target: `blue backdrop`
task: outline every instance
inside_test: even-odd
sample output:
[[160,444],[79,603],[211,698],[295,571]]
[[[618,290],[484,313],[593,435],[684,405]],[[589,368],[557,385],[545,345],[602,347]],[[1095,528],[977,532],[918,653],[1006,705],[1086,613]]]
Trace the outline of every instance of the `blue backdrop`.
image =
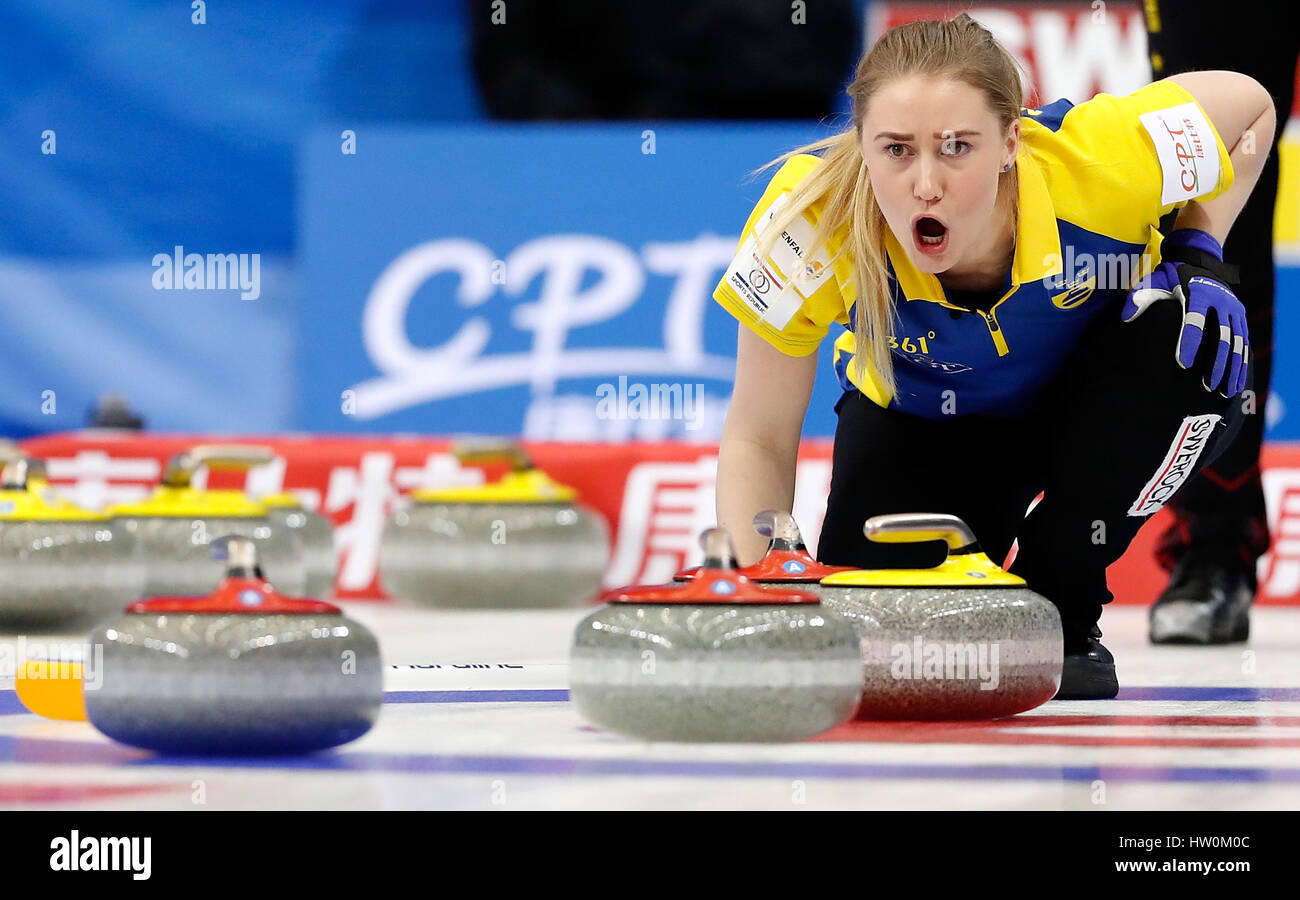
[[[740,230],[771,174],[748,175],[782,151],[830,133],[826,129],[798,123],[766,126],[492,126],[356,132],[356,155],[344,154],[339,130],[315,135],[304,153],[301,226],[304,282],[309,309],[303,320],[302,392],[296,420],[309,430],[522,432],[534,437],[717,436],[734,369],[737,322],[711,299],[712,290],[733,254]],[[596,397],[601,383],[617,387],[620,375],[630,384],[702,385],[702,408],[696,419],[601,419]],[[808,419],[810,434],[833,431],[834,376],[828,364],[822,370]]]
[[[172,430],[282,430],[290,427],[298,382],[291,356],[299,343],[300,289],[295,213],[296,156],[302,137],[321,122],[477,120],[482,112],[469,75],[463,4],[457,0],[275,0],[222,0],[206,4],[204,24],[196,24],[189,0],[5,0],[0,10],[0,323],[0,435],[15,436],[82,426],[88,406],[105,390],[124,391],[153,428]],[[262,289],[255,302],[228,291],[158,292],[151,287],[152,258],[179,245],[196,252],[258,254]]]

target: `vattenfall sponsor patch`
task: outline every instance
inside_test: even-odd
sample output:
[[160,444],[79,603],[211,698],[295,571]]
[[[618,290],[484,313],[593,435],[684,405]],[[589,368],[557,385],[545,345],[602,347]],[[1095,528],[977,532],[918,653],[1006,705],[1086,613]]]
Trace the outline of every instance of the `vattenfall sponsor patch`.
[[[807,298],[812,296],[833,273],[825,252],[819,252],[810,260],[805,261],[813,236],[813,226],[800,216],[774,241],[769,256],[762,258],[758,252],[758,239],[775,216],[788,202],[788,196],[783,194],[776,199],[756,224],[754,232],[748,235],[726,271],[725,280],[764,322],[780,330],[786,326]],[[787,282],[792,278],[793,291],[784,292]]]

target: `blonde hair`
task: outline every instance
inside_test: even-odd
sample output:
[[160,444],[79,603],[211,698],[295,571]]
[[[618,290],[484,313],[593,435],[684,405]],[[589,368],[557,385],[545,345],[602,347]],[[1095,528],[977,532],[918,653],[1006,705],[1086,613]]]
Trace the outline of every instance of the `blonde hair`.
[[[754,171],[756,175],[799,154],[819,153],[823,162],[790,193],[790,203],[774,219],[760,241],[759,254],[767,257],[776,238],[812,203],[824,198],[825,204],[815,230],[809,256],[843,225],[849,225],[849,238],[831,260],[832,267],[844,253],[852,253],[856,309],[854,320],[854,366],[871,365],[889,396],[896,388],[888,341],[896,316],[888,272],[886,236],[888,226],[875,198],[861,151],[861,128],[870,98],[884,85],[898,78],[914,75],[952,78],[982,91],[1004,132],[1019,117],[1022,104],[1021,73],[1015,61],[987,30],[964,12],[948,20],[921,20],[898,26],[883,34],[858,63],[854,79],[846,91],[852,102],[853,128],[792,150]],[[1000,177],[1012,201],[1013,228],[1017,190],[1015,165]]]

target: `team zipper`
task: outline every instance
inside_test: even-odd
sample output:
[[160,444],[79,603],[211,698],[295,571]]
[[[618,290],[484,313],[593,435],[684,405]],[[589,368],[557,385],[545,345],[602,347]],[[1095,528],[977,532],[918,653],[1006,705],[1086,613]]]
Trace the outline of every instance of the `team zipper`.
[[951,309],[979,315],[984,319],[999,357],[1009,355],[1009,348],[1004,334],[996,317],[996,309],[1016,292],[1018,285],[1013,285],[1009,291],[1002,297],[988,310],[981,310],[958,306],[945,300],[937,301],[942,305]]
[[987,311],[981,311],[987,325],[995,346],[998,352],[999,357],[1008,355],[1009,349],[1004,335],[996,318],[995,312],[996,304],[994,308]]

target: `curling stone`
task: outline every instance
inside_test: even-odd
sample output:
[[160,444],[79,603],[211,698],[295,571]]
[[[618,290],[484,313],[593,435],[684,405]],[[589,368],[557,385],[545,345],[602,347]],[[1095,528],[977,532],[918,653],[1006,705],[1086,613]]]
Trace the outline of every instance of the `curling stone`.
[[824,608],[816,596],[806,592],[757,585],[736,571],[730,537],[723,529],[709,529],[702,537],[706,558],[696,577],[686,582],[618,589],[604,595],[608,604],[588,616],[577,626],[570,664],[570,692],[579,714],[598,726],[644,740],[757,742],[798,740],[824,731],[851,717],[859,699],[863,674],[856,633],[847,621]]
[[[814,559],[807,549],[798,526],[790,514],[780,510],[770,509],[756,514],[752,524],[757,533],[771,540],[764,556],[756,564],[738,569],[739,573],[751,581],[764,585],[783,585],[820,596],[820,582],[824,577],[841,572],[853,571],[852,567],[825,565]],[[699,568],[689,568],[674,575],[674,581],[690,581],[698,572]]]
[[463,464],[509,463],[511,469],[500,480],[482,485],[414,490],[410,507],[396,509],[386,525],[380,546],[380,577],[386,591],[400,601],[434,607],[557,607],[581,605],[596,596],[609,555],[609,537],[602,517],[577,503],[574,489],[558,484],[536,468],[519,446],[507,443],[459,444],[452,451]]
[[244,470],[273,461],[274,453],[266,447],[202,445],[174,456],[166,466],[162,484],[143,502],[112,507],[109,511],[135,538],[147,572],[146,594],[198,595],[210,590],[212,579],[208,545],[218,535],[238,534],[257,540],[260,560],[269,577],[293,596],[302,594],[304,575],[299,543],[285,526],[271,523],[267,507],[237,490],[200,489],[193,486],[193,477],[199,468]]
[[327,518],[302,506],[301,502],[289,491],[262,496],[256,499],[268,508],[268,517],[273,525],[286,529],[298,541],[304,576],[304,595],[311,597],[327,597],[333,593],[337,571],[334,543],[333,527]]
[[212,556],[228,565],[217,591],[205,597],[156,597],[129,605],[125,615],[92,631],[89,644],[104,647],[98,687],[84,683],[84,706],[90,722],[106,736],[126,744],[167,753],[250,754],[303,753],[332,747],[359,738],[375,724],[383,698],[382,667],[377,640],[365,627],[343,616],[338,607],[326,602],[284,596],[264,578],[258,564],[257,545],[245,536],[226,536],[212,542]]
[[134,540],[124,527],[112,521],[109,515],[81,509],[59,498],[49,487],[42,462],[10,451],[0,462],[5,464],[0,480],[0,630],[12,632],[82,630],[118,612],[124,605],[140,597],[145,588],[145,571],[134,551]]
[[857,718],[932,720],[992,718],[1013,715],[1038,706],[1054,697],[1061,681],[1063,642],[1059,613],[1052,603],[1027,588],[1026,581],[1001,569],[982,552],[971,530],[956,516],[933,514],[878,515],[866,521],[863,531],[870,540],[893,543],[945,540],[950,554],[938,567],[927,569],[858,570],[829,576],[822,581],[822,603],[851,621],[860,635],[865,677]]

